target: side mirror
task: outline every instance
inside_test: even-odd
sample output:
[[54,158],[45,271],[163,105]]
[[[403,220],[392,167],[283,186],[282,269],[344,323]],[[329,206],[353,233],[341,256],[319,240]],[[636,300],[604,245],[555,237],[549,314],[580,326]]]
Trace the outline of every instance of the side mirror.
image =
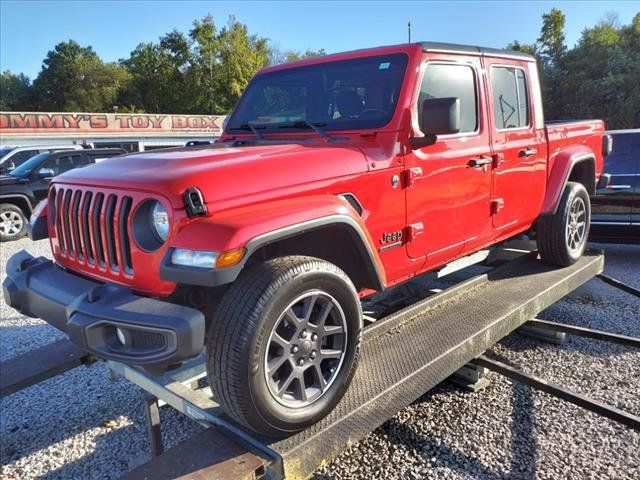
[[40,179],[49,178],[53,177],[55,174],[54,170],[50,168],[42,168],[37,171],[35,176]]
[[460,128],[460,99],[456,97],[445,97],[443,98],[435,98],[425,99],[422,104],[419,114],[419,122],[421,130],[425,133],[424,137],[415,137],[410,140],[411,145],[414,149],[434,144],[437,139],[437,135],[445,135],[459,132]]
[[420,124],[421,128],[425,134],[442,135],[456,133],[460,131],[460,99],[456,97],[447,97],[443,98],[424,99],[420,115]]

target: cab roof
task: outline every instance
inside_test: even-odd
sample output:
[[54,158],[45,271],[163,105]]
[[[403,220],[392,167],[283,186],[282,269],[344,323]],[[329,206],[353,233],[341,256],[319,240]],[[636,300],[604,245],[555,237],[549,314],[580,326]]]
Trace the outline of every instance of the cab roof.
[[425,52],[449,53],[482,56],[488,56],[510,58],[531,62],[536,62],[536,57],[524,52],[505,49],[499,49],[469,45],[465,45],[439,42],[415,42],[401,44],[373,47],[342,52],[338,52],[331,54],[315,57],[311,57],[288,63],[268,66],[262,69],[259,73],[264,73],[289,68],[295,66],[300,66],[326,62],[334,59],[353,58],[361,54],[373,55],[378,54],[385,54],[395,52],[408,52],[420,48]]
[[417,42],[422,47],[423,51],[427,52],[462,53],[470,55],[504,57],[517,58],[522,60],[534,62],[536,61],[535,57],[527,53],[519,51],[504,49],[498,49],[485,47],[447,43],[435,42]]

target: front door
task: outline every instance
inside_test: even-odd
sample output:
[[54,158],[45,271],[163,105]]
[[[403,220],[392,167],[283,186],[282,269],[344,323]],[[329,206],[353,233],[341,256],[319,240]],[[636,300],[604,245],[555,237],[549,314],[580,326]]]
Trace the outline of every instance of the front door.
[[490,224],[490,193],[491,171],[489,162],[490,148],[486,116],[484,87],[479,57],[452,56],[443,54],[441,59],[430,57],[423,67],[424,72],[417,100],[413,107],[417,113],[426,98],[456,97],[460,99],[461,119],[459,133],[440,136],[435,144],[411,151],[407,156],[407,217],[410,233],[407,249],[410,258],[426,257],[427,267],[431,268],[451,260],[461,253],[466,243],[486,234]]

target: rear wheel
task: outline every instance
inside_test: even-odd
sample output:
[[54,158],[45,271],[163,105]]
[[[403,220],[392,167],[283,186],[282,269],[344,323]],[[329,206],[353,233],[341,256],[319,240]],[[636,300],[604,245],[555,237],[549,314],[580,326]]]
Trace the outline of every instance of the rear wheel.
[[0,241],[9,241],[16,240],[24,236],[26,232],[27,219],[21,209],[15,205],[11,204],[0,204]]
[[342,397],[355,371],[362,328],[361,306],[354,287],[344,272],[331,263],[311,257],[292,256],[274,259],[255,265],[239,277],[223,298],[212,319],[207,344],[207,373],[214,396],[229,415],[239,422],[260,433],[272,436],[281,436],[298,431],[324,417]]
[[545,263],[564,267],[573,264],[581,257],[585,250],[590,226],[590,217],[591,213],[589,196],[583,184],[568,181],[561,198],[555,215],[541,217],[537,226],[537,243],[540,256]]

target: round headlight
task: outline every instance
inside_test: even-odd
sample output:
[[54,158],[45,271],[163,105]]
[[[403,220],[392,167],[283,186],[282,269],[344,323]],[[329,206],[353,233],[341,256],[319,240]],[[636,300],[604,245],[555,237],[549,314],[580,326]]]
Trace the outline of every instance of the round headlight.
[[150,219],[153,230],[156,235],[161,242],[165,241],[168,235],[169,231],[169,220],[167,211],[164,206],[160,202],[156,201],[153,206],[150,210],[151,219]]

